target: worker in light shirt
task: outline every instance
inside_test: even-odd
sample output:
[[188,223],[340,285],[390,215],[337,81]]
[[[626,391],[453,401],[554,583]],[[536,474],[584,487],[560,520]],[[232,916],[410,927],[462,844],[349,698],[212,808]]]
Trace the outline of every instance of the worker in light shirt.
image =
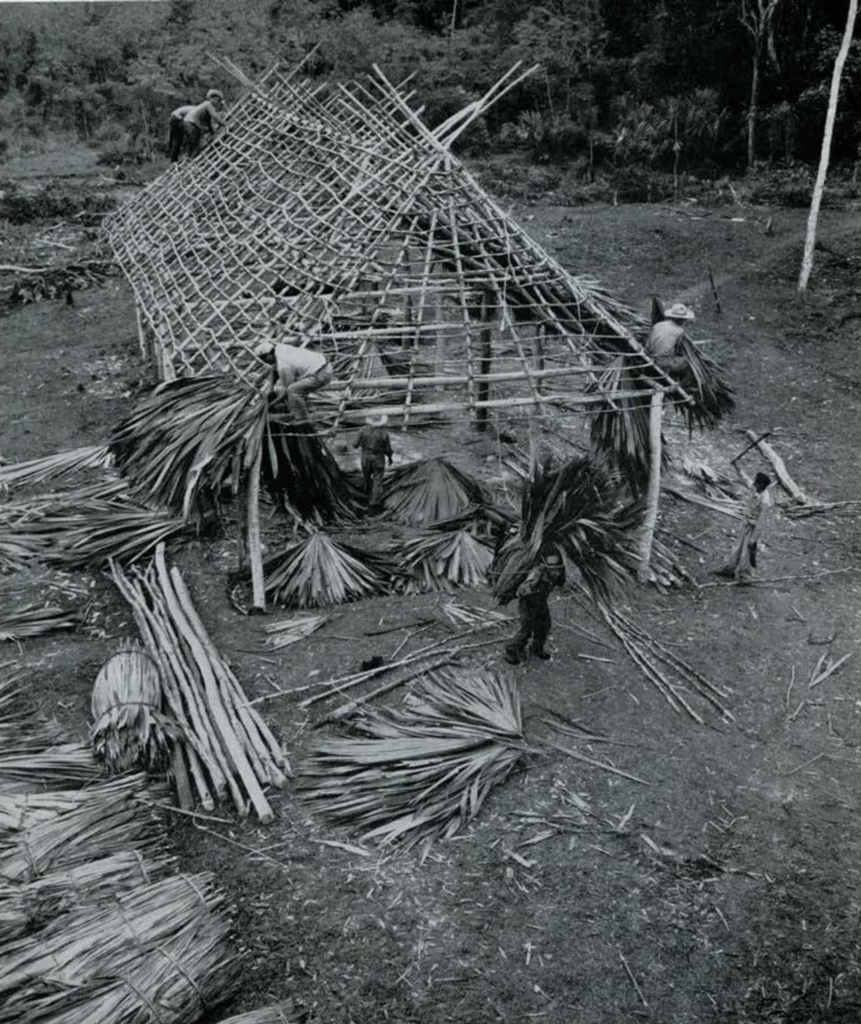
[[324,355],[317,351],[288,344],[263,341],[255,350],[255,355],[273,369],[274,394],[286,396],[291,413],[296,421],[308,421],[307,395],[330,384],[334,376],[331,366]]
[[200,151],[204,132],[214,136],[215,127],[220,127],[223,123],[217,112],[224,102],[223,95],[219,90],[213,89],[207,92],[205,102],[189,107],[183,115],[183,123],[185,147],[188,158],[194,158]]
[[168,154],[171,163],[176,163],[181,155],[185,139],[184,119],[186,114],[192,109],[192,105],[182,105],[173,110],[170,116],[169,127]]

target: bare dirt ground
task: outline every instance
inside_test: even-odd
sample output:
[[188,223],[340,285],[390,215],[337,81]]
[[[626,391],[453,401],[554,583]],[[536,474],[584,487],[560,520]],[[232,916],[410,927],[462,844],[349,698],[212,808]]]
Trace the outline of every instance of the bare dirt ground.
[[[651,1020],[665,1024],[855,1024],[861,1017],[858,770],[861,765],[861,562],[857,519],[776,517],[756,587],[724,586],[709,574],[732,545],[733,520],[666,501],[661,524],[690,542],[684,560],[704,587],[666,594],[633,587],[620,601],[629,615],[730,693],[733,724],[710,717],[703,727],[673,712],[602,628],[563,596],[554,605],[553,662],[517,668],[530,741],[549,737],[548,708],[614,739],[614,744],[567,744],[643,779],[640,784],[563,757],[536,758],[489,800],[473,827],[429,854],[355,853],[319,841],[356,839],[322,827],[287,788],[275,824],[262,829],[251,820],[170,821],[184,869],[212,869],[234,899],[237,937],[249,952],[244,986],[232,1010],[248,1009],[291,994],[309,1019],[326,1023],[527,1021],[596,1024]],[[774,430],[773,442],[801,486],[821,501],[857,498],[857,451],[861,433],[859,212],[824,212],[812,290],[804,305],[793,301],[805,219],[801,211],[651,206],[572,209],[526,206],[513,209],[541,242],[575,272],[590,273],[645,311],[652,294],[692,302],[711,353],[726,365],[739,399],[734,419],[695,447],[722,469],[746,442],[739,429]],[[132,301],[124,283],[78,294],[76,309],[47,301],[1,319],[0,453],[15,461],[102,440],[147,374],[138,357]],[[262,626],[233,612],[225,597],[225,573],[236,561],[228,536],[189,545],[179,559],[206,623],[252,697],[355,670],[371,654],[391,655],[405,632],[366,638],[364,632],[418,619],[438,598],[387,598],[341,609],[322,632],[281,654],[258,655]],[[130,616],[107,581],[92,573],[87,627],[70,637],[25,642],[18,654],[40,710],[83,737],[92,682],[103,658],[131,628]],[[314,719],[287,696],[261,705],[296,764],[314,737]],[[492,447],[464,445],[464,430],[394,438],[401,452],[434,450],[487,473]],[[808,692],[810,673],[823,652],[851,658],[820,686]],[[583,623],[610,646],[593,644],[566,626]],[[488,595],[461,593],[462,603],[490,606]],[[708,269],[718,284],[722,314],[715,314]],[[499,664],[499,647],[490,646],[486,660]],[[579,799],[592,809],[584,818],[573,807]]]

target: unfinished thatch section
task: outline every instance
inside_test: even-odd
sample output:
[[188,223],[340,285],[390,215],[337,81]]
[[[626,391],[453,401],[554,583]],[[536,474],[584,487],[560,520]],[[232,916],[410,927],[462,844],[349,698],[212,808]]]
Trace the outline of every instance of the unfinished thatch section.
[[688,400],[685,391],[652,364],[637,341],[649,325],[589,280],[571,275],[522,230],[483,190],[450,150],[455,138],[524,75],[513,69],[487,95],[432,131],[409,104],[412,95],[392,85],[379,70],[367,83],[314,89],[273,67],[256,84],[241,78],[246,88],[211,145],[197,159],[173,167],[106,221],[109,240],[136,296],[143,329],[163,377],[225,370],[253,382],[263,370],[252,350],[266,336],[321,349],[332,361],[337,379],[313,404],[320,425],[335,429],[372,409],[397,418],[404,427],[444,413],[467,413],[480,425],[495,411],[546,415],[592,409],[605,393],[601,373],[611,358],[626,353],[651,381],[617,396],[647,402],[655,384],[676,402]]

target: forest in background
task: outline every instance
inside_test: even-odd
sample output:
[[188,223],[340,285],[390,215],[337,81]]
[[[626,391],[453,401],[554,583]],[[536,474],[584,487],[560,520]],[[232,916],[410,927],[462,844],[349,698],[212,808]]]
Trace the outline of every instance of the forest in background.
[[[213,63],[208,54],[228,57],[253,77],[279,58],[289,67],[320,45],[303,70],[310,80],[335,82],[363,76],[376,62],[394,82],[414,73],[411,84],[430,124],[438,122],[483,93],[517,60],[542,69],[505,96],[462,142],[468,152],[523,150],[537,164],[562,165],[588,183],[605,169],[641,168],[715,178],[763,163],[799,169],[818,159],[833,64],[845,23],[847,0],[556,0],[534,4],[497,0],[172,0],[160,2],[4,4],[0,32],[0,156],[37,150],[52,133],[73,132],[113,159],[150,158],[163,150],[169,110],[217,85],[231,102],[241,86]],[[857,183],[861,148],[861,41],[855,38],[844,72],[831,155]]]

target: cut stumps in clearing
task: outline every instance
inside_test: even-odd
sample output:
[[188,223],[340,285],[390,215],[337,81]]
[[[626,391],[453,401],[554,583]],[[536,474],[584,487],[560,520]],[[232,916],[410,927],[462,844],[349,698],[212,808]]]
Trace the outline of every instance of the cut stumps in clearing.
[[366,710],[354,720],[355,738],[334,739],[318,745],[301,770],[306,798],[331,823],[350,825],[362,831],[364,838],[387,844],[400,840],[407,846],[453,836],[460,827],[474,818],[491,789],[503,781],[525,753],[519,695],[514,680],[490,671],[471,668],[428,673],[422,691],[408,696],[404,710]]

